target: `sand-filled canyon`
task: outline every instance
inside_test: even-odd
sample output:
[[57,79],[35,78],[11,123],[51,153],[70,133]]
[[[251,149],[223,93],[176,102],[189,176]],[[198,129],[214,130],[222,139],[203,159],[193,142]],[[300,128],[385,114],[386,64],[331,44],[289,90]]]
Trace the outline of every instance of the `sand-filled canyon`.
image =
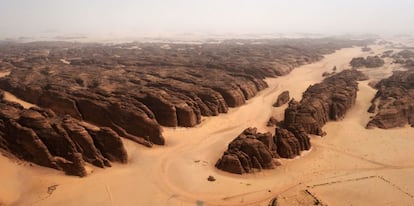
[[[268,131],[274,133],[274,127],[265,126],[271,115],[281,121],[287,106],[271,107],[278,95],[284,91],[289,91],[290,97],[300,101],[304,92],[310,85],[323,81],[323,72],[331,72],[335,65],[338,71],[351,68],[350,62],[353,57],[365,57],[372,54],[362,51],[360,46],[340,49],[331,54],[327,54],[319,61],[297,67],[284,76],[264,79],[268,87],[260,91],[243,104],[217,116],[202,116],[199,123],[190,127],[162,127],[165,145],[154,145],[151,149],[128,139],[121,138],[128,154],[128,164],[112,163],[112,168],[102,169],[87,163],[88,176],[83,178],[71,176],[65,176],[62,172],[13,158],[0,155],[0,164],[2,168],[0,174],[0,205],[202,205],[267,205],[274,200],[279,205],[409,205],[414,203],[414,157],[411,152],[414,147],[413,129],[407,125],[401,128],[383,129],[365,129],[373,114],[367,112],[377,91],[367,84],[371,81],[386,78],[401,67],[386,59],[385,65],[377,68],[360,68],[370,79],[358,83],[358,91],[355,103],[341,120],[328,122],[322,129],[328,134],[322,137],[311,135],[312,148],[293,159],[278,159],[282,164],[274,169],[241,175],[233,174],[219,170],[215,166],[216,161],[225,150],[228,144],[247,127],[255,127],[262,132]],[[372,45],[373,53],[380,55],[388,48],[380,45]],[[5,99],[11,101],[18,99],[7,92]],[[216,181],[207,181],[208,176],[213,176]],[[33,104],[27,103],[24,107],[29,107]]]

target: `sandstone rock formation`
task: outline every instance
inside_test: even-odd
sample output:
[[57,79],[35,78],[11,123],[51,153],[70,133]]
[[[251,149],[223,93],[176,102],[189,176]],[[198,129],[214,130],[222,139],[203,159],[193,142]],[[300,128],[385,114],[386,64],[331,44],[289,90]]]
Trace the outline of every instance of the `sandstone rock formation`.
[[8,77],[0,79],[0,88],[8,91],[28,102],[51,109],[60,115],[68,114],[77,119],[113,129],[119,135],[148,146],[155,144],[164,144],[161,126],[177,127],[175,126],[191,127],[200,123],[202,116],[213,116],[227,112],[228,108],[240,106],[267,86],[263,78],[284,75],[291,71],[294,67],[320,60],[324,54],[332,52],[336,49],[353,45],[362,45],[364,41],[319,39],[300,39],[296,40],[227,40],[220,44],[170,44],[166,45],[159,43],[128,43],[112,45],[66,43],[62,42],[38,42],[23,44],[8,44],[0,45],[0,63],[12,71]]
[[272,158],[292,158],[300,154],[301,151],[310,149],[310,141],[308,135],[302,130],[294,128],[289,128],[290,130],[280,128],[276,128],[274,137],[271,133],[258,133],[256,128],[248,128],[244,131],[228,145],[228,149],[224,153],[222,157],[217,161],[216,166],[218,168],[225,171],[238,174],[248,173],[263,169],[271,169],[280,164]]
[[127,154],[120,137],[111,128],[86,126],[78,120],[73,118],[69,115],[59,116],[49,109],[45,109],[35,108],[25,109],[18,104],[2,100],[0,102],[0,149],[12,154],[19,158],[44,166],[65,171],[68,175],[86,176],[86,171],[83,162],[87,162],[102,168],[111,166],[110,160],[123,163],[127,163]]
[[295,128],[290,128],[286,129],[280,128],[276,128],[275,133],[274,140],[276,144],[277,148],[277,153],[280,157],[285,158],[293,158],[299,155],[300,155],[301,151],[305,150],[309,150],[311,147],[309,136],[307,135],[303,129]]
[[354,58],[351,60],[350,65],[354,68],[365,67],[370,68],[374,68],[383,66],[385,64],[384,60],[377,56],[369,56],[366,58],[360,57]]
[[371,128],[376,127],[385,129],[404,126],[408,124],[414,127],[414,70],[409,70],[407,71],[400,71],[396,72],[390,77],[379,82],[376,86],[378,90],[373,100],[370,109],[373,107],[372,111],[378,110],[378,111],[372,120],[367,124],[367,128]]
[[284,120],[285,128],[303,128],[306,133],[323,136],[325,134],[321,128],[327,121],[336,120],[343,118],[346,112],[355,102],[357,90],[358,90],[357,81],[367,79],[367,77],[360,72],[355,70],[345,70],[325,79],[323,82],[310,86],[304,93],[301,101],[299,102],[293,99],[289,102],[289,106],[285,111],[285,116]]
[[[84,161],[100,167],[110,166],[110,161],[126,162],[126,153],[120,140],[121,136],[150,147],[154,144],[164,145],[165,140],[162,134],[162,126],[174,127],[178,126],[191,127],[200,123],[202,116],[213,116],[228,112],[228,107],[238,107],[268,86],[263,78],[285,75],[298,66],[320,60],[323,56],[340,48],[366,44],[364,41],[319,39],[260,40],[227,40],[217,44],[170,44],[158,43],[90,44],[59,42],[5,43],[0,44],[0,71],[11,71],[10,75],[0,78],[0,88],[8,91],[20,98],[45,109],[25,109],[18,105],[6,101],[1,102],[0,143],[2,150],[12,153],[21,158],[41,165],[63,170],[67,173],[81,176],[85,175]],[[252,164],[254,168],[266,168],[271,167],[266,154],[257,141],[271,142],[268,137],[259,135],[257,140],[242,140],[254,143],[252,147],[247,146],[246,154],[260,149],[263,153],[260,157],[251,158],[248,163],[241,162],[243,169],[235,168],[240,172],[247,172]],[[277,151],[273,148],[269,150],[272,156],[277,156]],[[296,151],[298,147],[283,143],[292,150]],[[85,122],[91,123],[99,127],[92,126]],[[279,142],[287,142],[282,138]]]
[[278,97],[276,101],[273,105],[275,107],[279,107],[288,102],[290,98],[289,93],[289,91],[283,91]]
[[216,162],[216,167],[225,171],[233,173],[240,174],[252,172],[256,169],[260,170],[263,169],[271,169],[275,167],[275,163],[273,159],[276,155],[271,151],[275,151],[275,145],[273,141],[271,133],[257,133],[257,128],[248,128],[239,135],[239,136],[230,143],[227,150],[220,159]]

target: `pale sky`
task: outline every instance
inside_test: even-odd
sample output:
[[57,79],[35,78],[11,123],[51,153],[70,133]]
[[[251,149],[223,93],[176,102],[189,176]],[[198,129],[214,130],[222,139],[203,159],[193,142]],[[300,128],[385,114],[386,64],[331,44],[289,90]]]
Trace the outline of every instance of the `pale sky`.
[[172,32],[179,33],[193,32],[220,33],[291,33],[295,32],[308,33],[320,33],[339,34],[343,33],[414,34],[414,0],[255,0],[134,0],[0,0],[0,38],[10,37],[14,38],[22,36],[38,36],[50,34],[72,35],[76,34],[93,35],[119,34],[166,33]]

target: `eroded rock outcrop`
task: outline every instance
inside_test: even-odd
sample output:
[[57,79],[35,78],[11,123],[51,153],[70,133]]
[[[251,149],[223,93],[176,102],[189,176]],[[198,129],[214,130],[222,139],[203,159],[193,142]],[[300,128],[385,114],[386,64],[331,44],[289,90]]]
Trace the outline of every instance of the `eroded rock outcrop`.
[[310,86],[304,93],[301,101],[291,100],[288,107],[285,111],[284,123],[286,128],[303,128],[306,133],[311,134],[319,135],[323,136],[325,134],[321,128],[327,121],[336,120],[343,118],[346,112],[355,102],[358,86],[357,81],[368,79],[365,75],[358,71],[354,70],[345,70],[341,72],[325,79],[323,82]]
[[288,102],[290,98],[289,93],[289,91],[283,91],[277,98],[276,102],[272,105],[275,107],[279,107]]
[[[311,144],[308,134],[325,135],[321,128],[327,121],[336,120],[343,118],[347,110],[355,103],[358,86],[357,81],[368,79],[363,73],[355,70],[345,70],[327,78],[322,82],[311,86],[304,92],[302,100],[299,102],[293,99],[289,102],[289,106],[285,111],[285,120],[276,127],[274,137],[269,133],[264,134],[258,133],[255,128],[248,128],[229,144],[228,148],[217,162],[215,167],[232,173],[241,174],[251,172],[255,169],[262,169],[264,165],[269,165],[270,160],[267,157],[264,162],[259,158],[257,158],[258,154],[264,154],[268,157],[270,153],[272,158],[293,158],[301,154],[302,151],[311,149]],[[268,121],[268,126],[272,126],[279,123],[272,118]],[[249,145],[250,150],[258,151],[256,152],[245,152],[247,146],[243,147],[240,145]],[[273,168],[274,166],[266,168]],[[255,160],[260,159],[260,161]]]
[[370,108],[373,112],[378,111],[371,121],[367,124],[367,128],[377,127],[385,129],[404,126],[408,124],[414,126],[414,70],[409,70],[407,71],[400,71],[396,72],[390,77],[379,82],[376,86],[378,90],[373,100]]
[[111,45],[67,43],[63,42],[52,42],[0,45],[0,67],[6,67],[12,73],[8,76],[0,79],[0,88],[8,91],[26,101],[54,111],[60,115],[68,114],[77,119],[113,129],[117,134],[148,146],[165,143],[161,126],[177,127],[175,126],[191,127],[201,123],[201,116],[213,116],[228,112],[228,107],[238,107],[268,86],[263,78],[287,74],[295,67],[320,60],[324,54],[330,53],[342,47],[366,44],[362,41],[319,39],[296,39],[294,40],[227,40],[219,44],[201,44],[196,46],[191,44],[169,44],[149,43],[130,43]]
[[301,153],[301,151],[310,149],[310,143],[308,135],[302,130],[293,128],[289,128],[290,130],[280,128],[276,128],[274,137],[271,133],[258,133],[256,128],[248,128],[230,143],[227,150],[217,162],[216,167],[222,170],[233,173],[240,174],[253,172],[256,170],[267,169],[271,169],[281,164],[273,158],[293,158]]
[[270,169],[275,168],[276,164],[273,159],[276,154],[271,152],[275,150],[276,146],[273,140],[271,133],[258,133],[256,128],[248,128],[239,135],[239,136],[230,143],[227,150],[220,159],[216,162],[216,167],[225,171],[233,173],[240,174],[252,172],[256,169],[260,170],[263,169]]
[[385,63],[383,59],[378,56],[369,56],[365,58],[361,57],[353,58],[350,63],[350,65],[354,68],[365,67],[370,68],[374,68],[383,66]]
[[87,174],[84,165],[84,161],[102,168],[111,166],[110,160],[123,163],[127,163],[127,154],[120,137],[113,131],[109,128],[101,127],[84,126],[84,124],[68,115],[63,116],[59,116],[49,109],[32,108],[28,109],[24,109],[21,105],[3,100],[0,100],[0,148],[7,152],[13,154],[17,157],[44,166],[64,171],[70,175],[84,176]]
[[391,56],[394,60],[394,63],[402,64],[403,66],[411,68],[414,68],[414,51],[412,50],[405,49]]
[[[149,147],[155,144],[163,145],[166,141],[162,135],[162,126],[174,127],[178,126],[191,127],[200,123],[202,116],[213,116],[228,112],[229,107],[238,107],[268,86],[263,78],[285,75],[298,66],[320,60],[326,54],[331,53],[340,48],[366,44],[365,41],[321,39],[255,40],[226,40],[218,44],[196,44],[132,43],[110,45],[57,42],[35,42],[22,44],[14,43],[0,44],[0,71],[11,71],[10,75],[0,79],[0,87],[26,101],[47,109],[25,109],[12,103],[2,102],[0,130],[0,147],[21,158],[42,165],[62,170],[69,174],[82,176],[87,174],[83,165],[85,161],[100,167],[110,166],[110,161],[126,162],[126,154],[119,137],[125,137]],[[247,139],[254,146],[244,146],[240,149],[251,158],[247,160],[237,156],[243,169],[238,168],[237,171],[245,172],[252,168],[265,168],[270,167],[266,153],[259,141],[268,147],[272,157],[277,155],[274,138],[268,135],[258,135],[256,141]],[[293,145],[285,144],[293,150],[298,150]],[[254,151],[261,151],[260,159]],[[98,126],[91,126],[87,122]]]

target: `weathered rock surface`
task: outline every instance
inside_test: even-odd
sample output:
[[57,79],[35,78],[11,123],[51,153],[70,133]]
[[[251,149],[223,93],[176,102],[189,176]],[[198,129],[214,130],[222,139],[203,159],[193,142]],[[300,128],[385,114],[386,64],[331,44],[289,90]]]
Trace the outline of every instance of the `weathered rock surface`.
[[351,60],[350,65],[354,68],[365,67],[370,68],[374,68],[383,66],[385,63],[383,59],[377,56],[369,56],[366,58],[360,57],[354,58]]
[[123,163],[127,163],[127,154],[120,137],[113,131],[109,128],[101,128],[97,127],[92,130],[84,126],[79,120],[75,119],[68,115],[64,116],[57,116],[49,109],[45,109],[35,108],[25,109],[18,104],[2,100],[0,102],[0,149],[12,154],[19,158],[44,166],[65,171],[68,175],[86,176],[86,171],[83,162],[87,162],[102,168],[111,166],[110,161],[114,161]]
[[271,133],[258,133],[256,128],[248,128],[229,144],[227,151],[225,151],[222,157],[217,161],[216,166],[218,168],[225,171],[238,174],[253,172],[256,170],[267,169],[271,169],[280,164],[272,158],[292,158],[300,154],[301,151],[311,149],[310,141],[308,135],[302,130],[294,128],[288,128],[291,130],[276,128],[274,137]]
[[200,123],[202,116],[212,116],[227,112],[229,107],[236,107],[242,105],[259,91],[267,87],[264,77],[273,77],[289,73],[294,67],[320,60],[324,54],[330,53],[339,48],[365,44],[363,41],[322,39],[294,39],[288,40],[227,40],[219,44],[178,44],[146,43],[129,43],[113,45],[85,44],[58,42],[38,42],[22,44],[0,44],[0,66],[12,71],[10,75],[0,79],[0,87],[29,102],[50,109],[61,115],[69,114],[74,118],[112,129],[119,135],[148,146],[165,143],[161,126],[177,127],[175,126],[191,127]]
[[390,77],[386,79],[380,81],[376,86],[378,90],[373,100],[370,109],[373,107],[377,109],[378,111],[372,120],[367,124],[367,128],[377,127],[385,129],[404,126],[408,124],[414,127],[414,70],[410,70],[406,71],[400,71],[396,72]]
[[278,97],[276,101],[273,105],[275,107],[279,107],[288,102],[290,98],[289,93],[289,91],[283,91]]
[[273,140],[271,133],[258,133],[256,128],[248,128],[244,131],[235,139],[228,145],[228,149],[224,153],[222,157],[216,162],[216,167],[225,171],[233,173],[240,174],[252,172],[256,169],[260,170],[263,169],[273,169],[276,165],[273,159],[277,155],[271,152],[276,150],[276,146]]
[[301,151],[305,150],[309,150],[311,146],[309,137],[305,132],[303,129],[293,128],[289,128],[290,130],[285,129],[281,128],[276,128],[275,133],[274,140],[276,144],[277,148],[277,153],[280,157],[285,158],[293,158],[299,155],[300,155]]
[[285,111],[285,116],[284,120],[285,128],[303,128],[306,133],[311,134],[319,135],[323,136],[325,134],[321,128],[327,121],[334,120],[334,121],[343,118],[346,112],[355,102],[358,86],[357,81],[368,79],[365,75],[358,71],[354,70],[345,70],[325,79],[323,82],[310,86],[304,93],[301,101],[299,102],[293,99],[289,102],[289,106]]
[[[84,161],[100,167],[110,166],[110,161],[125,162],[127,158],[120,136],[125,137],[149,147],[155,144],[165,144],[161,126],[175,126],[191,127],[201,122],[201,116],[213,116],[228,112],[229,107],[238,107],[267,87],[264,77],[274,77],[287,74],[295,67],[320,60],[323,56],[340,48],[366,44],[364,41],[321,39],[256,40],[227,40],[217,44],[179,44],[149,43],[131,43],[111,45],[70,43],[64,42],[0,43],[0,71],[11,71],[10,75],[0,78],[0,88],[8,91],[22,99],[46,109],[25,109],[13,103],[2,101],[0,115],[0,146],[2,150],[13,154],[20,158],[45,166],[62,170],[69,174],[82,176],[86,175]],[[278,156],[273,137],[268,135],[258,135],[256,140],[243,138],[239,153],[231,153],[226,160],[234,163],[231,170],[242,173],[247,172],[254,168],[269,168],[273,166],[268,157]],[[287,144],[293,151],[298,148]],[[238,168],[236,158],[242,167]],[[98,126],[91,126],[87,122]],[[302,140],[298,140],[300,146]]]

